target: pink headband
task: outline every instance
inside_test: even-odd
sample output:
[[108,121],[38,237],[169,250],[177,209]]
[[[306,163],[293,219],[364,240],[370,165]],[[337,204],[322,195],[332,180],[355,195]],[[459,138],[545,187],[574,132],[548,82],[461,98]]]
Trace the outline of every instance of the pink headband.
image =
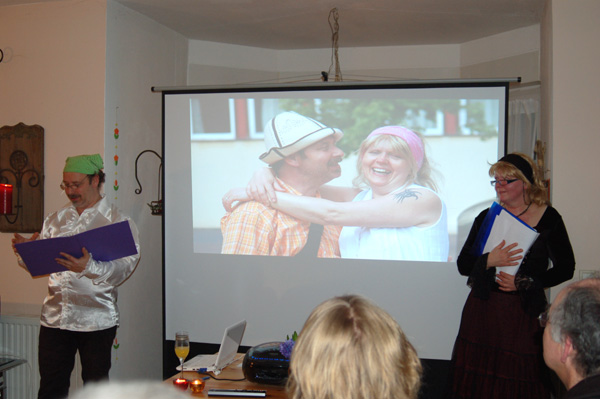
[[390,135],[398,137],[407,143],[416,162],[419,169],[421,168],[424,156],[424,149],[423,142],[417,134],[410,130],[401,126],[385,126],[376,129],[369,134],[368,138],[380,135]]

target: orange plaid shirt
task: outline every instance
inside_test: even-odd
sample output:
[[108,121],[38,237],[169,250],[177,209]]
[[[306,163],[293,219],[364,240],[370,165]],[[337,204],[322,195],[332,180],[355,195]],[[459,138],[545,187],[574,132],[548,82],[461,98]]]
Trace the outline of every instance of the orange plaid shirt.
[[[239,205],[231,213],[227,213],[221,220],[221,229],[223,236],[222,254],[229,254],[267,255],[280,256],[294,256],[303,248],[307,240],[310,223],[302,221],[291,216],[255,201],[249,201]],[[338,239],[341,228],[337,226],[325,226],[318,251],[318,257],[340,258]],[[281,180],[277,180],[287,192],[297,195],[302,195]]]

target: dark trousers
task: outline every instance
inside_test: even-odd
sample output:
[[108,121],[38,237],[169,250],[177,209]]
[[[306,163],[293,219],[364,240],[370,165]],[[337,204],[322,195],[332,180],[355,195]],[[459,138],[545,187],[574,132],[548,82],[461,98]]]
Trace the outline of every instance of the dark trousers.
[[39,337],[39,369],[41,380],[37,399],[62,399],[67,397],[70,385],[70,378],[75,362],[75,354],[79,351],[82,369],[82,378],[84,383],[107,379],[111,365],[111,349],[116,333],[117,326],[108,329],[90,332],[77,332],[41,326]]

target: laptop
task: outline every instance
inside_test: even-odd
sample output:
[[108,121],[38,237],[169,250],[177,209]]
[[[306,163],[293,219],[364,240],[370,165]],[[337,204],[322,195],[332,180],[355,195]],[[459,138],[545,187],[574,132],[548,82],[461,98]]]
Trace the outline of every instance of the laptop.
[[[212,372],[217,375],[226,367],[233,362],[238,349],[241,343],[245,330],[246,324],[246,320],[242,320],[225,329],[219,351],[215,354],[209,355],[198,355],[183,364],[183,370],[186,371]],[[181,371],[181,366],[177,366],[177,370]]]

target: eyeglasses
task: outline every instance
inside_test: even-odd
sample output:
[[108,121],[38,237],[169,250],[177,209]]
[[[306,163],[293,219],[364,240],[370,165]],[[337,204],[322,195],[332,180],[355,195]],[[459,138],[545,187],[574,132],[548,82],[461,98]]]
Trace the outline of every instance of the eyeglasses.
[[538,317],[539,322],[541,327],[544,328],[550,323],[549,312],[549,310],[545,310],[547,311],[542,312]]
[[60,185],[61,190],[72,189],[77,189],[83,184],[84,180],[88,178],[88,176],[85,176],[82,180],[76,183],[68,184],[67,184],[63,181]]
[[497,184],[501,185],[499,186],[504,186],[512,183],[519,180],[520,179],[510,179],[506,180],[494,180],[490,181],[491,186],[495,186]]

